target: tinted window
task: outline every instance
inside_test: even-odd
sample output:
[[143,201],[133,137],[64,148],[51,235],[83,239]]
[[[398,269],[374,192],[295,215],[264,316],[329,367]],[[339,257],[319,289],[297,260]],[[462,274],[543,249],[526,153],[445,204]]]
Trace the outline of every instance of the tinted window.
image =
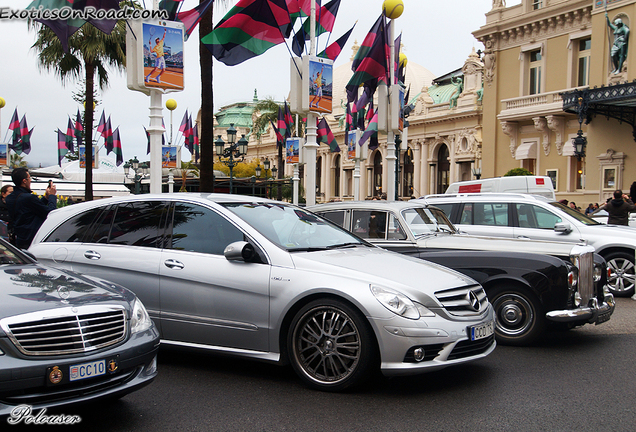
[[166,209],[166,204],[162,202],[131,202],[129,203],[121,204],[117,207],[109,238],[109,244],[115,244],[133,246],[156,247],[160,247],[161,233],[160,228],[165,217]]
[[353,210],[353,221],[352,232],[362,238],[376,238],[385,239],[387,214],[388,213],[380,211],[358,210]]
[[86,240],[89,243],[101,243],[105,244],[108,243],[108,239],[110,232],[116,209],[116,206],[112,206],[102,213],[96,223],[93,231],[91,236]]
[[102,209],[100,208],[96,208],[75,216],[65,222],[57,228],[46,238],[45,242],[82,242],[95,218]]
[[484,225],[489,226],[508,226],[508,204],[504,203],[469,203],[464,205],[460,219],[460,224]]
[[226,219],[209,208],[187,203],[175,203],[172,233],[171,238],[171,249],[222,255],[227,245],[234,242],[244,240],[243,233]]
[[319,213],[321,216],[325,218],[339,226],[344,228],[345,215],[345,211],[329,211],[327,212],[323,212]]
[[440,208],[446,215],[450,220],[451,217],[452,209],[454,204],[437,204],[437,203],[433,206]]
[[528,204],[516,204],[518,219],[518,226],[521,227],[545,229],[554,229],[555,224],[562,221],[562,219],[556,215],[541,207]]

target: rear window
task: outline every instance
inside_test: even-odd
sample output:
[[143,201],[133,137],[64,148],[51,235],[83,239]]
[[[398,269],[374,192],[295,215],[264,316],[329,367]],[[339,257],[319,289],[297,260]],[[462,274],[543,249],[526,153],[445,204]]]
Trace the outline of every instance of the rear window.
[[100,208],[96,208],[74,216],[55,229],[44,241],[47,242],[83,242],[93,222],[102,209]]

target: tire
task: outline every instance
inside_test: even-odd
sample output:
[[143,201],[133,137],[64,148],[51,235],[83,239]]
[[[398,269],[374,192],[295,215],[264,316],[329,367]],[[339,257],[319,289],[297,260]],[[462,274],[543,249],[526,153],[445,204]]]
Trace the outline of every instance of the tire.
[[533,343],[545,329],[546,320],[542,305],[534,295],[513,287],[500,285],[490,290],[487,294],[495,312],[496,320],[495,333],[497,342],[504,345],[524,346]]
[[355,309],[336,299],[319,299],[306,304],[295,316],[291,324],[288,336],[289,357],[295,371],[308,386],[323,391],[340,391],[361,383],[376,367],[377,350],[374,336],[366,319]]
[[611,293],[618,297],[626,297],[634,295],[635,279],[634,255],[623,252],[614,252],[608,254],[604,257],[610,270],[610,275],[608,281],[608,286]]

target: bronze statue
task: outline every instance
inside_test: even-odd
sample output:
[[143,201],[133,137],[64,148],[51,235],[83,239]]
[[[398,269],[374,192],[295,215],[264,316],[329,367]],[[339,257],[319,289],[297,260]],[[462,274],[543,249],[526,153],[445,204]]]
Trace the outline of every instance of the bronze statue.
[[620,18],[615,19],[614,24],[611,23],[606,12],[605,14],[607,25],[613,30],[614,40],[611,50],[611,56],[614,69],[611,73],[617,74],[621,72],[623,64],[626,59],[628,50],[628,46],[629,28],[623,24]]

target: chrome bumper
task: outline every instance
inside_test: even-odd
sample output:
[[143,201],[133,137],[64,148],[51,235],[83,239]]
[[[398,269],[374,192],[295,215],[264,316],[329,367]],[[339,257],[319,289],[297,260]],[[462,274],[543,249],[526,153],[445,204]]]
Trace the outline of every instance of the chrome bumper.
[[613,313],[615,308],[615,301],[613,295],[610,293],[605,293],[603,303],[599,305],[597,298],[592,298],[588,307],[580,307],[576,309],[549,311],[546,315],[547,319],[557,322],[564,322],[585,321],[588,323],[600,324],[608,320]]

